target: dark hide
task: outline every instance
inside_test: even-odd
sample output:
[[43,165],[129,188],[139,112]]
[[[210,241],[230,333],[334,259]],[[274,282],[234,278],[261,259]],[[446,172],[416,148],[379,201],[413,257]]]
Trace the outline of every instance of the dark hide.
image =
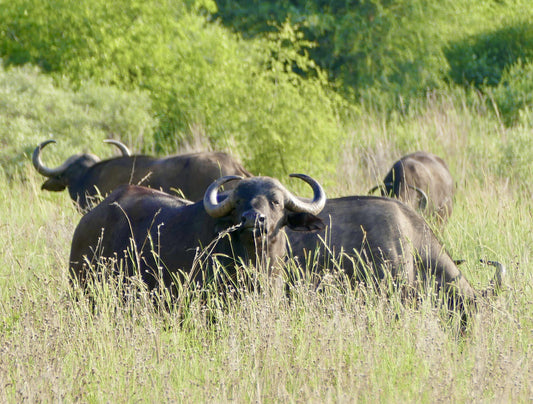
[[320,220],[310,213],[295,213],[287,208],[283,186],[276,180],[266,177],[251,177],[238,182],[232,193],[234,205],[229,214],[216,218],[207,214],[203,202],[189,203],[170,195],[144,187],[132,186],[121,186],[96,207],[83,216],[74,233],[70,258],[70,269],[72,277],[85,284],[89,262],[95,263],[99,257],[123,259],[128,264],[124,275],[135,275],[135,266],[149,288],[157,287],[159,278],[169,287],[172,282],[172,276],[177,276],[182,282],[186,277],[195,284],[202,284],[213,277],[210,257],[205,267],[195,267],[195,273],[190,273],[197,253],[216,239],[218,233],[238,224],[238,230],[229,233],[230,237],[223,237],[212,247],[211,257],[216,254],[225,266],[232,268],[241,261],[256,264],[257,257],[273,266],[286,254],[286,236],[283,229],[287,226],[303,230],[315,230]]
[[[196,201],[201,199],[207,187],[216,179],[226,175],[237,175],[245,177],[253,176],[228,154],[220,152],[203,152],[158,158],[140,155],[134,156],[125,156],[99,161],[95,156],[82,154],[70,158],[71,162],[61,174],[51,177],[43,184],[42,189],[53,191],[60,191],[67,188],[72,199],[78,203],[81,210],[88,210],[94,202],[94,197],[99,194],[105,196],[120,185],[129,184],[145,186],[171,193],[181,193],[188,199]],[[229,183],[227,189],[233,188],[235,184]]]
[[[420,285],[435,282],[437,288],[448,294],[458,296],[454,304],[462,304],[463,300],[474,301],[478,294],[463,275],[423,218],[406,204],[390,198],[366,196],[352,196],[327,200],[325,207],[319,215],[326,225],[326,229],[314,234],[287,232],[293,255],[298,257],[299,262],[307,268],[312,267],[312,261],[306,261],[306,257],[312,256],[319,246],[320,255],[317,259],[318,272],[323,270],[324,264],[332,268],[330,257],[319,237],[326,241],[329,248],[337,258],[341,250],[354,260],[343,258],[341,266],[350,279],[358,281],[368,281],[369,276],[374,281],[378,282],[390,274],[395,283],[406,285],[409,290],[414,290]],[[361,268],[369,268],[369,272],[363,272]]]
[[[382,195],[397,198],[411,206],[416,210],[420,210],[426,217],[435,217],[439,223],[445,223],[452,212],[453,204],[453,180],[446,164],[441,158],[428,152],[419,151],[403,157],[395,163],[384,179],[384,190],[382,187]],[[416,190],[420,190],[427,195],[428,201],[423,201],[422,193]]]

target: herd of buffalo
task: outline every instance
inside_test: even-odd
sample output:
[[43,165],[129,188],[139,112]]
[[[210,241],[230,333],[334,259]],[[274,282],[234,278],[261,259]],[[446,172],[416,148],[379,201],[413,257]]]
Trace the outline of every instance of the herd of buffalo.
[[[304,174],[290,174],[312,187],[313,197],[309,199],[295,195],[274,178],[253,175],[227,153],[209,152],[185,154],[159,158],[131,154],[126,146],[115,140],[106,141],[119,149],[122,156],[103,160],[92,154],[79,154],[71,157],[57,168],[46,167],[41,160],[42,149],[55,140],[48,140],[35,147],[32,163],[38,172],[48,178],[41,187],[52,192],[66,189],[83,216],[74,232],[69,262],[71,279],[83,287],[92,268],[104,262],[125,276],[139,275],[150,289],[162,285],[172,289],[183,282],[201,285],[214,279],[215,267],[222,267],[232,276],[243,263],[259,266],[272,273],[291,256],[305,268],[319,273],[336,268],[355,282],[378,282],[389,278],[415,291],[419,284],[434,284],[453,307],[476,306],[477,299],[500,289],[505,268],[497,261],[485,261],[496,268],[494,278],[484,291],[475,290],[446,251],[426,220],[430,218],[438,226],[443,226],[452,212],[453,180],[445,162],[433,154],[420,151],[403,157],[393,165],[382,182],[369,192],[381,191],[381,196],[348,196],[329,199],[318,181]],[[200,266],[197,261],[202,254],[208,256]]]

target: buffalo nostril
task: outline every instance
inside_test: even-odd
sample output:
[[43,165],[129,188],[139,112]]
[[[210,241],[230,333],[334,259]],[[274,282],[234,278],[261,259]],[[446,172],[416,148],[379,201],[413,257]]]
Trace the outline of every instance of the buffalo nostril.
[[266,222],[266,216],[262,214],[258,214],[257,212],[245,212],[241,217],[241,224],[246,226],[253,227],[258,226],[256,225],[264,226]]
[[250,217],[250,215],[245,213],[241,217],[241,224],[247,226],[254,223],[255,221],[255,219]]

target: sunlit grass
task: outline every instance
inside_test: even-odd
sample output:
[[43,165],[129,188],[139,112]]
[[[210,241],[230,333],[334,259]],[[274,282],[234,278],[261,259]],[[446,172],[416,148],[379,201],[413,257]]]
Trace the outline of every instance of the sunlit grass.
[[90,297],[71,287],[67,275],[71,236],[80,217],[66,193],[47,193],[40,190],[41,179],[26,162],[22,184],[0,177],[0,226],[2,245],[0,262],[0,402],[42,401],[123,402],[137,401],[204,402],[480,402],[528,402],[532,399],[533,285],[531,266],[533,201],[530,187],[521,177],[507,178],[493,162],[503,162],[497,145],[513,141],[513,130],[503,132],[497,121],[447,100],[434,100],[408,120],[387,125],[378,115],[367,116],[355,130],[335,182],[339,189],[327,189],[329,196],[365,193],[401,154],[420,148],[437,153],[448,162],[457,184],[454,213],[439,236],[455,258],[467,259],[460,269],[478,290],[485,287],[495,271],[478,263],[479,258],[497,259],[508,266],[507,288],[497,297],[481,304],[466,334],[458,333],[457,319],[449,318],[430,295],[415,304],[404,301],[397,293],[386,295],[331,278],[323,281],[318,291],[304,275],[291,284],[289,294],[263,273],[253,274],[261,287],[250,289],[237,281],[232,287],[235,293],[221,295],[219,290],[187,291],[180,309],[164,310],[141,288],[127,290],[112,283],[95,283]]

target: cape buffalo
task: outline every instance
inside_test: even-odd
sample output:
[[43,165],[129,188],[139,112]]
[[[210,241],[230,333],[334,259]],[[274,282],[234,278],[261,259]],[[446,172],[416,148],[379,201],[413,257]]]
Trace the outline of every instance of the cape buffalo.
[[170,156],[163,158],[157,158],[141,155],[130,156],[127,147],[117,141],[106,141],[119,147],[123,154],[122,156],[101,161],[98,157],[92,154],[78,154],[71,157],[57,168],[47,168],[42,162],[40,157],[42,149],[47,145],[56,141],[48,140],[36,147],[33,153],[33,164],[37,171],[49,179],[43,183],[42,188],[51,191],[61,191],[67,188],[71,197],[78,205],[82,211],[89,209],[94,202],[97,195],[105,196],[120,185],[127,184],[141,185],[169,192],[180,190],[186,198],[195,201],[201,199],[206,188],[217,178],[227,175],[237,175],[245,177],[253,176],[229,155],[221,152],[204,152]]
[[[108,260],[115,261],[115,267],[122,266],[124,275],[140,274],[149,288],[157,286],[161,280],[167,286],[171,286],[174,276],[200,285],[213,276],[210,257],[217,256],[224,266],[233,267],[236,262],[268,262],[271,267],[286,253],[286,243],[285,226],[298,231],[310,231],[319,229],[324,225],[316,216],[324,206],[326,198],[323,189],[317,181],[303,174],[291,174],[309,184],[315,193],[313,199],[305,202],[293,195],[278,180],[267,177],[255,177],[243,179],[237,176],[225,176],[212,183],[205,192],[203,201],[191,203],[156,190],[137,186],[121,186],[82,218],[73,235],[70,258],[71,277],[84,284],[91,264]],[[209,246],[207,270],[194,264],[199,252]],[[234,179],[241,179],[233,190],[227,191],[224,198],[219,198],[218,191],[221,186]],[[218,233],[228,230],[227,237],[217,238]]]
[[[319,216],[326,223],[326,228],[315,234],[287,232],[293,255],[304,260],[305,267],[317,269],[327,267],[332,268],[332,262],[338,263],[350,279],[365,282],[370,280],[378,282],[390,275],[398,283],[406,285],[408,290],[412,290],[420,284],[433,283],[448,296],[453,296],[453,305],[475,301],[480,292],[475,290],[457,267],[424,219],[410,207],[396,199],[368,196],[349,196],[335,199],[329,199]],[[495,278],[492,282],[492,287],[497,290],[501,285],[504,268],[497,263],[491,262],[497,269]],[[318,251],[318,256],[313,255]]]
[[439,156],[423,151],[419,151],[403,157],[395,163],[384,179],[383,184],[372,188],[368,193],[372,193],[381,188],[381,195],[395,197],[403,201],[415,209],[420,210],[427,217],[435,217],[439,223],[445,223],[452,212],[453,194],[453,180],[446,164]]

